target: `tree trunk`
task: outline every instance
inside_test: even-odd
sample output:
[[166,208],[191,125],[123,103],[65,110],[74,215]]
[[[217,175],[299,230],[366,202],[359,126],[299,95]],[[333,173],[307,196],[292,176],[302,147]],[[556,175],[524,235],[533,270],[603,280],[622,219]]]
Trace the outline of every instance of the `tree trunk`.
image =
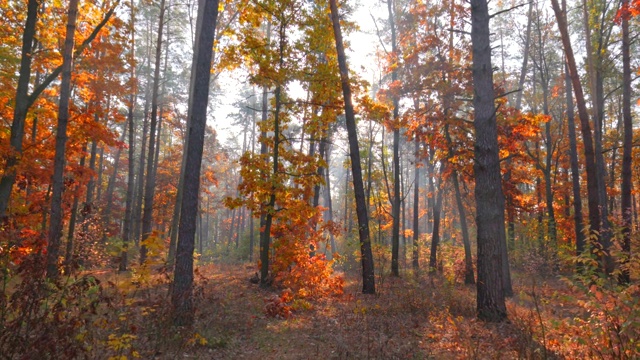
[[[436,199],[433,210],[433,219],[432,238],[430,251],[429,272],[437,272],[437,250],[439,245],[440,239],[440,221],[444,188],[444,184],[440,180],[437,192]],[[440,175],[444,172],[444,165],[441,161]]]
[[631,110],[631,77],[630,54],[629,13],[629,0],[623,0],[622,7],[622,42],[623,64],[623,129],[624,127],[623,148],[621,198],[621,208],[623,223],[622,233],[623,237],[622,246],[623,258],[621,262],[621,274],[619,280],[621,283],[626,284],[630,282],[630,272],[628,266],[631,253],[632,206],[632,162],[633,128]]
[[193,99],[188,131],[189,152],[185,160],[185,185],[181,211],[174,277],[171,298],[173,309],[172,317],[174,325],[179,326],[191,325],[194,321],[193,286],[193,257],[199,194],[201,164],[206,126],[206,122],[213,42],[218,13],[218,0],[204,0],[203,23],[211,26],[203,26],[197,41],[198,56],[196,62],[193,91]]
[[[128,152],[128,162],[127,187],[125,203],[125,210],[122,234],[122,241],[123,241],[118,271],[122,272],[127,270],[128,264],[128,249],[131,235],[132,215],[134,195],[135,177],[135,142],[134,111],[136,102],[137,90],[137,80],[135,66],[131,66],[131,70],[130,79],[133,85],[132,93],[129,99],[127,117],[127,125],[129,129],[128,143],[129,147]],[[133,30],[135,22],[135,8],[133,0],[131,0],[130,9],[131,50],[130,61],[135,60],[135,34]]]
[[[79,205],[79,195],[80,183],[78,183],[75,190],[76,194],[75,194],[70,216],[69,225],[67,236],[67,242],[66,247],[64,264],[65,268],[65,273],[70,274],[73,266],[72,262],[74,242],[74,237],[77,218],[78,209]],[[87,144],[85,143],[83,151],[83,155],[79,163],[79,167],[83,168],[85,164],[85,160],[86,156],[84,154],[87,148]]]
[[489,25],[490,18],[486,0],[471,0],[472,28],[471,32],[472,44],[474,97],[473,102],[475,113],[474,117],[475,139],[474,153],[475,157],[474,172],[476,181],[475,192],[477,213],[476,217],[477,229],[478,257],[477,308],[479,319],[494,322],[505,321],[507,316],[504,296],[501,248],[501,244],[505,243],[504,200],[501,181],[499,151],[497,138],[496,111],[494,100],[493,75],[491,61],[491,49]]
[[[473,266],[470,241],[466,216],[466,212],[463,203],[457,171],[453,168],[451,176],[452,182],[454,189],[456,202],[459,218],[465,255],[465,284],[475,284],[475,280]],[[454,155],[452,147],[452,141],[449,132],[449,128],[448,124],[445,124],[445,134],[448,145],[448,158],[451,159]]]
[[[173,266],[175,258],[175,254],[177,242],[181,204],[183,199],[184,177],[184,168],[188,151],[188,133],[187,131],[183,140],[183,154],[181,164],[180,174],[172,219],[170,229],[170,239],[167,262],[169,267]],[[202,21],[204,4],[204,0],[198,0],[198,12],[196,22],[195,39],[199,38],[202,27]],[[195,72],[192,72],[190,77],[189,98],[189,103],[188,112],[193,110],[193,89],[195,82]],[[195,68],[198,56],[198,49],[194,41],[194,46],[192,60],[192,68]],[[192,115],[188,113],[186,126],[189,130],[189,121]]]
[[[399,267],[398,263],[399,253],[400,209],[400,176],[399,153],[400,132],[399,115],[399,100],[395,92],[392,96],[393,106],[393,165],[394,185],[392,203],[392,216],[393,220],[392,229],[392,249],[391,270],[392,276],[399,276]],[[391,31],[392,60],[397,56],[396,31],[392,8],[392,0],[387,0],[387,4],[389,20],[389,24]],[[398,78],[396,67],[393,67],[391,74],[392,82],[396,82]]]
[[75,31],[78,9],[78,0],[70,0],[69,5],[63,56],[63,69],[61,78],[55,152],[54,163],[54,170],[52,180],[52,190],[49,235],[48,238],[46,272],[48,278],[58,278],[58,269],[57,264],[63,225],[63,216],[62,197],[64,189],[64,185],[65,147],[67,139],[67,126],[69,118],[69,106],[71,91],[71,77]]
[[[327,170],[325,174],[325,200],[325,204],[327,208],[326,213],[326,218],[328,222],[333,222],[333,210],[331,194],[331,189],[330,174],[328,169],[330,169],[330,152],[331,136],[329,132],[326,142],[328,143],[325,147],[325,153],[324,157],[327,164]],[[331,250],[330,259],[333,259],[333,254],[338,252],[335,242],[335,237],[331,231],[330,233],[330,242]]]
[[[266,211],[264,231],[261,235],[260,247],[261,255],[261,270],[260,285],[263,287],[269,287],[271,282],[269,275],[269,257],[271,237],[271,228],[275,211],[276,193],[276,184],[279,167],[280,127],[280,114],[282,103],[282,88],[283,84],[277,83],[274,94],[275,99],[274,120],[274,128],[273,169],[270,181],[271,185],[269,201],[266,205]],[[279,32],[279,58],[278,71],[282,71],[284,64],[284,54],[286,43],[286,28],[284,23],[280,23]]]
[[18,157],[22,152],[22,144],[24,136],[25,121],[29,105],[29,98],[28,93],[31,74],[32,50],[36,31],[36,27],[38,15],[39,0],[29,0],[27,6],[27,16],[23,33],[20,66],[19,75],[17,85],[13,116],[10,135],[10,144],[12,152],[8,157],[4,173],[0,182],[0,218],[4,222],[7,217],[7,210],[11,194],[12,188],[16,178],[16,171],[15,167],[18,163]]
[[570,41],[565,15],[561,10],[558,0],[552,0],[552,6],[558,23],[558,27],[560,31],[568,69],[570,75],[578,109],[578,115],[580,119],[586,170],[587,176],[587,183],[589,218],[591,232],[598,234],[600,230],[600,205],[598,195],[598,188],[595,157],[591,129],[582,86],[578,72],[576,63]]
[[349,81],[349,73],[343,43],[340,22],[340,17],[338,13],[337,0],[329,0],[332,23],[336,45],[341,82],[344,98],[346,121],[353,177],[356,206],[356,211],[358,219],[358,224],[363,275],[363,293],[368,294],[375,294],[375,282],[373,258],[370,239],[368,218],[362,173],[360,161],[360,157],[354,111],[351,99],[351,91]]
[[[113,172],[109,179],[107,189],[106,198],[106,202],[103,217],[103,222],[104,230],[102,238],[102,242],[106,243],[109,232],[111,219],[111,215],[113,204],[113,196],[115,189],[115,184],[119,168],[120,159],[122,148],[119,147],[116,153],[113,168]],[[119,142],[124,142],[128,129],[126,124],[125,124],[122,136]]]
[[415,144],[414,155],[415,159],[414,182],[413,214],[413,235],[412,258],[412,266],[415,271],[419,270],[419,236],[420,232],[419,221],[419,197],[420,187],[419,183],[420,173],[420,167],[418,162],[420,147],[420,142],[417,137],[414,140]]
[[165,0],[161,0],[160,5],[160,9],[158,30],[155,54],[155,65],[153,81],[153,86],[151,102],[151,114],[149,136],[149,145],[147,158],[148,160],[146,165],[147,173],[144,192],[144,205],[142,221],[142,243],[140,249],[140,264],[144,263],[146,259],[147,251],[144,241],[151,235],[152,226],[153,201],[155,189],[154,159],[155,153],[158,104],[159,91],[161,58],[163,38],[164,20],[166,9]]

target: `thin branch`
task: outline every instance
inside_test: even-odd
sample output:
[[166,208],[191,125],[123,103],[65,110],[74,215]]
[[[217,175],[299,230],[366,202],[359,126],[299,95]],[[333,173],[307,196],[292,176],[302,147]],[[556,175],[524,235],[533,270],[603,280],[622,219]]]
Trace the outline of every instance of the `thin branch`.
[[504,10],[499,11],[489,16],[492,18],[503,13],[511,11],[523,6],[528,5],[529,5],[529,2],[521,4],[520,4]]
[[382,40],[380,35],[380,31],[378,27],[377,22],[375,19],[375,18],[371,12],[369,12],[370,15],[372,19],[376,29],[376,33],[383,49],[386,54],[389,55],[389,53],[386,48]]
[[495,99],[497,99],[508,96],[514,93],[516,93],[522,90],[520,87],[519,89],[517,89],[504,93],[501,94],[496,96]]
[[[119,0],[118,0],[110,10],[105,15],[102,21],[96,26],[92,32],[73,53],[73,60],[79,57],[90,43],[94,40],[97,35],[110,19],[120,2]],[[27,108],[30,108],[39,96],[59,75],[62,71],[62,65],[59,65],[52,73],[47,76],[39,86],[35,88],[28,98],[28,103]]]

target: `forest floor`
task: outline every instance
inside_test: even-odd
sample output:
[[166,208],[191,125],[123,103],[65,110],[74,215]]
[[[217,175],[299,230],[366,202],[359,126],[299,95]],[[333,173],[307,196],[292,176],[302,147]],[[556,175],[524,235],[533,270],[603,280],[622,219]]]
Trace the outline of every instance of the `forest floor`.
[[[280,291],[263,289],[249,281],[255,270],[255,266],[219,264],[199,267],[197,277],[197,314],[194,329],[178,331],[167,324],[167,282],[137,291],[135,299],[126,300],[127,314],[120,316],[119,335],[113,337],[126,346],[109,346],[112,354],[154,359],[482,359],[504,359],[589,358],[595,356],[594,345],[582,325],[588,314],[579,306],[581,295],[557,278],[537,279],[514,272],[514,296],[507,301],[509,321],[497,324],[479,322],[475,316],[475,287],[453,282],[440,276],[406,274],[399,278],[378,277],[377,295],[363,295],[356,274],[345,274],[345,294],[316,300],[295,300],[287,304],[291,310],[290,316],[267,316],[266,306],[277,301]],[[109,284],[122,283],[121,275],[102,274]],[[122,338],[124,333],[135,334],[133,340]]]

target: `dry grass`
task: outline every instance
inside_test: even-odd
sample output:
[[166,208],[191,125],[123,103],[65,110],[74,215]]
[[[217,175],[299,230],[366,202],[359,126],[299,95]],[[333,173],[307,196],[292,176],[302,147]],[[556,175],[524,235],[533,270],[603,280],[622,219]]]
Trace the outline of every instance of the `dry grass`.
[[[264,290],[249,281],[255,268],[248,265],[208,265],[200,268],[196,322],[192,329],[175,329],[168,324],[167,281],[159,281],[130,291],[121,304],[108,309],[113,325],[100,330],[102,334],[94,334],[92,339],[104,339],[114,333],[118,336],[129,334],[136,335],[127,349],[116,351],[107,342],[96,340],[93,354],[108,354],[160,359],[396,359],[518,359],[585,358],[592,356],[587,345],[576,342],[576,337],[584,336],[579,327],[570,327],[573,319],[585,315],[576,302],[577,297],[560,281],[554,279],[532,283],[529,278],[520,280],[516,275],[514,282],[516,296],[508,301],[510,323],[488,324],[475,320],[475,287],[452,283],[440,276],[404,274],[401,278],[387,277],[379,280],[377,296],[363,295],[356,274],[345,274],[346,285],[344,295],[309,301],[295,300],[288,304],[293,309],[290,318],[276,318],[265,315],[265,301],[279,294],[279,290]],[[125,282],[121,275],[104,274],[103,283]]]

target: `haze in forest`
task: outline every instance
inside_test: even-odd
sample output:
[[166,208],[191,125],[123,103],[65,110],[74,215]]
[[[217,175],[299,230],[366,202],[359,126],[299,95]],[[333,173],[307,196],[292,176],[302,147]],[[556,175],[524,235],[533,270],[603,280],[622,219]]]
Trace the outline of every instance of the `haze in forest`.
[[458,1],[244,0],[0,0],[0,357],[4,359],[254,358],[386,358],[573,358],[632,359],[640,357],[640,277],[638,195],[638,36],[639,0]]

